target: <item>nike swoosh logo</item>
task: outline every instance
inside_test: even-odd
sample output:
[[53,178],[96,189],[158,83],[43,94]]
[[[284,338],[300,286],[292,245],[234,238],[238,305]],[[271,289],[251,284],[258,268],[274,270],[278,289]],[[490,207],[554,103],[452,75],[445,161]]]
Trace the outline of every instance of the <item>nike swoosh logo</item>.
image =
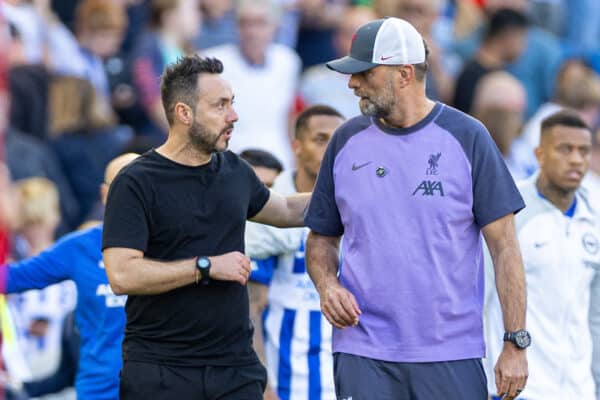
[[381,61],[384,61],[389,59],[395,56],[393,56],[393,55],[391,56],[386,56],[388,57],[381,56]]
[[352,169],[354,171],[360,169],[372,163],[372,161],[370,161],[363,164],[357,165],[354,163],[353,162]]
[[536,242],[535,244],[534,242],[534,247],[536,248],[540,248],[548,244],[548,242]]

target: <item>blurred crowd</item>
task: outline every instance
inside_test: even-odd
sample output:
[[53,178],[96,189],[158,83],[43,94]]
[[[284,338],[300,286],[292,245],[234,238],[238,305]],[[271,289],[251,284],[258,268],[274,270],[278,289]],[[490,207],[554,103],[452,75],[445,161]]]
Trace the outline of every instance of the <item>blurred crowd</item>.
[[[596,0],[118,0],[3,0],[0,4],[0,122],[3,158],[0,167],[0,262],[22,259],[39,253],[62,235],[103,218],[99,190],[107,163],[117,155],[129,152],[142,153],[164,142],[168,127],[160,96],[160,76],[165,67],[184,54],[197,53],[218,58],[224,62],[224,78],[230,82],[235,93],[235,107],[239,117],[229,147],[236,152],[257,148],[272,153],[286,170],[295,166],[290,142],[294,117],[310,104],[331,105],[347,118],[360,114],[358,100],[347,86],[348,77],[329,70],[323,63],[348,53],[355,30],[365,22],[384,16],[398,16],[411,22],[426,40],[430,52],[427,88],[429,97],[451,105],[480,119],[491,133],[515,179],[526,178],[538,169],[533,150],[539,141],[540,121],[560,108],[574,109],[595,131],[592,168],[583,185],[600,197],[600,3]],[[41,380],[56,372],[61,356],[61,337],[76,302],[76,291],[69,282],[8,297],[0,313],[10,315],[10,328],[3,327],[5,368],[25,381]],[[7,338],[5,328],[15,333]]]

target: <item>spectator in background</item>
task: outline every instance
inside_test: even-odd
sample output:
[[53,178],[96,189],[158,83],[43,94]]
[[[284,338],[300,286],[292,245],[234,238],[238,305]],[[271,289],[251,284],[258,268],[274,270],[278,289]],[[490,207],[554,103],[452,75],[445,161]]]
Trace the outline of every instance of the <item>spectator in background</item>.
[[432,99],[446,102],[450,102],[453,92],[453,79],[448,71],[453,58],[446,49],[444,49],[438,44],[434,35],[434,25],[443,10],[444,0],[398,0],[395,9],[396,12],[393,15],[404,19],[411,23],[423,36],[430,50],[430,57],[428,61],[429,67],[427,75],[427,96]]
[[[19,340],[34,379],[42,378],[56,371],[60,358],[61,334],[64,317],[74,308],[76,301],[76,291],[72,282],[65,282],[50,286],[42,290],[32,290],[9,297],[9,304],[14,316]],[[54,234],[60,219],[58,190],[49,180],[42,178],[29,178],[16,183],[19,198],[21,221],[14,244],[14,259],[19,260],[39,254],[54,242]]]
[[[598,201],[593,201],[579,187],[589,166],[592,143],[591,130],[577,114],[570,112],[559,112],[542,121],[540,142],[536,152],[540,167],[539,173],[518,186],[527,206],[515,219],[518,239],[525,268],[527,288],[527,326],[537,343],[528,350],[530,378],[521,399],[584,399],[591,400],[595,398],[595,384],[592,374],[592,329],[598,334],[598,327],[589,325],[590,308],[598,310],[600,304],[591,302],[592,298],[598,299],[600,287],[595,286],[596,293],[592,293],[592,282],[600,273],[600,224],[597,213]],[[506,345],[501,339],[503,331],[502,316],[493,283],[494,273],[488,261],[485,272],[489,282],[486,286],[486,314],[488,358],[485,365],[490,393],[498,393],[494,384],[494,374],[492,362]],[[600,343],[596,336],[596,344]]]
[[81,78],[71,77],[55,77],[51,83],[50,98],[50,142],[59,159],[79,204],[79,213],[76,225],[80,224],[88,215],[99,198],[98,187],[102,182],[104,169],[109,161],[121,152],[133,135],[129,127],[116,125],[114,117],[111,110],[106,108],[105,102],[101,101],[90,82]]
[[240,157],[250,164],[260,181],[270,188],[273,184],[278,175],[282,172],[283,168],[282,164],[275,156],[268,152],[262,150],[248,149],[240,153]]
[[118,53],[127,27],[127,15],[123,6],[114,0],[82,0],[77,7],[75,25],[77,39],[80,46],[80,64],[81,72],[78,76],[89,80],[98,94],[102,96],[105,101],[110,102],[111,97],[107,74],[103,61]]
[[8,21],[16,25],[22,36],[26,51],[27,61],[34,64],[41,63],[45,65],[54,72],[62,74],[77,74],[77,64],[72,62],[79,57],[79,48],[74,36],[52,11],[49,0],[7,0],[0,3],[0,7],[5,14]]
[[476,87],[473,104],[472,114],[485,125],[498,147],[511,174],[515,180],[525,179],[535,172],[537,165],[531,161],[531,157],[528,152],[529,148],[523,141],[520,136],[524,120],[524,112],[526,105],[526,96],[525,89],[519,81],[507,72],[498,71],[490,73],[481,79]]
[[560,110],[566,108],[576,111],[588,126],[593,126],[597,119],[600,105],[600,76],[581,59],[568,59],[562,64],[556,78],[553,98],[548,102],[544,103],[528,121],[524,128],[523,136],[531,152],[539,145],[541,121]]
[[219,58],[224,63],[223,78],[231,84],[235,92],[236,110],[240,117],[230,143],[231,151],[240,152],[249,148],[256,148],[269,151],[281,160],[285,168],[292,166],[293,162],[289,133],[289,123],[296,92],[301,65],[298,56],[288,47],[273,43],[273,37],[280,17],[280,7],[272,0],[241,0],[238,5],[237,14],[240,37],[239,45],[224,45],[205,50],[202,55]]
[[493,71],[505,68],[507,64],[518,58],[524,50],[528,24],[527,17],[521,13],[511,9],[500,9],[493,14],[486,29],[485,35],[480,47],[474,57],[464,65],[462,70],[457,79],[454,91],[453,105],[463,112],[470,113],[476,86],[482,77]]
[[202,27],[199,34],[194,40],[195,48],[200,50],[227,44],[237,44],[239,35],[235,10],[235,6],[233,0],[200,0],[200,4],[203,18]]
[[[538,27],[531,27],[527,30],[524,50],[517,59],[507,65],[506,69],[522,82],[528,95],[526,113],[526,118],[532,115],[540,105],[551,97],[552,85],[562,55],[559,40],[550,33]],[[466,61],[476,53],[485,35],[486,28],[492,15],[500,9],[507,8],[524,15],[528,14],[530,4],[529,0],[486,0],[483,4],[483,22],[465,38],[457,42],[454,47],[454,51]]]
[[336,57],[336,51],[333,44],[333,40],[334,32],[342,17],[344,10],[351,2],[348,0],[297,0],[295,2],[299,15],[298,35],[296,49],[300,57],[305,68],[318,64],[323,63],[332,58]]
[[9,126],[42,140],[46,140],[47,130],[47,107],[48,83],[50,79],[50,73],[42,62],[29,62],[21,33],[15,24],[9,24],[10,40],[8,44],[9,85],[10,101],[10,109]]
[[132,66],[132,77],[139,101],[144,111],[144,116],[141,121],[137,121],[133,129],[138,133],[150,136],[156,145],[162,144],[166,138],[168,126],[160,98],[160,77],[165,67],[174,62],[190,50],[190,43],[197,35],[200,29],[201,19],[198,0],[150,0],[150,28],[138,38],[138,43],[134,48]]
[[[360,114],[360,110],[353,93],[348,88],[348,77],[331,70],[324,63],[308,68],[303,74],[299,88],[302,99],[307,105],[320,104],[327,104],[335,108],[347,118]],[[334,35],[334,46],[337,58],[348,54],[353,36],[359,27],[376,18],[376,14],[369,8],[362,6],[356,6],[347,8],[340,20]]]
[[[246,254],[253,258],[257,268],[252,271],[248,285],[251,315],[255,327],[254,348],[261,359],[265,360],[269,376],[268,383],[279,399],[297,399],[332,400],[336,398],[333,381],[333,360],[331,354],[331,327],[321,313],[318,294],[306,271],[304,251],[309,228],[280,229],[258,224],[246,224]],[[333,133],[345,121],[340,112],[328,106],[316,105],[305,109],[297,118],[293,143],[297,169],[284,171],[276,180],[273,190],[290,195],[301,192],[312,192],[322,159]],[[264,311],[264,325],[261,323]]]

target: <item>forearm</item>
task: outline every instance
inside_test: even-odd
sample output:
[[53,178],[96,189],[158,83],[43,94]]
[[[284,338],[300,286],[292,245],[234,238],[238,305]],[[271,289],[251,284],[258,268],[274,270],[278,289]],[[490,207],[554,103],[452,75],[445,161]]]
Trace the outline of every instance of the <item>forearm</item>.
[[114,293],[118,295],[151,295],[163,293],[194,283],[196,279],[197,270],[195,264],[195,259],[188,259],[169,262],[162,262],[140,257],[131,258],[123,262],[121,266],[110,262],[105,250],[105,261],[106,269],[110,284]]
[[267,303],[267,286],[256,282],[248,282],[248,289],[250,305],[250,318],[254,328],[253,343],[254,349],[262,363],[266,366],[266,358],[264,346],[264,335],[262,321],[262,315]]
[[286,197],[286,200],[288,213],[286,221],[282,221],[281,227],[300,227],[304,226],[304,213],[307,207],[311,197],[311,193],[303,193],[299,194],[293,195]]
[[322,288],[327,286],[332,283],[338,283],[337,277],[339,257],[339,237],[330,237],[321,235],[311,232],[308,237],[306,247],[306,255],[307,271],[316,288],[320,293]]
[[304,219],[304,212],[310,200],[311,194],[307,193],[296,194],[285,197],[271,191],[270,198],[260,212],[251,219],[254,222],[270,225],[282,228],[293,227],[300,227],[304,226],[303,217]]
[[505,330],[511,332],[525,328],[526,310],[526,288],[525,277],[522,260],[517,241],[507,241],[504,246],[496,250],[492,255],[495,272],[496,287],[502,311]]

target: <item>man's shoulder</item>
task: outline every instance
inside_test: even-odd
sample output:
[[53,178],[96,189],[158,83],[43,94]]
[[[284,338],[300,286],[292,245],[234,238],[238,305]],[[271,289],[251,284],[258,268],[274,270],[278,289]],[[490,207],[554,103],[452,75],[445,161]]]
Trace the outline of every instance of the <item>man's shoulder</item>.
[[451,106],[444,104],[443,108],[435,120],[435,124],[452,134],[456,136],[457,135],[465,136],[472,138],[484,132],[489,135],[484,125],[477,119],[470,115]]
[[349,119],[337,128],[329,145],[333,146],[335,154],[336,154],[348,143],[351,138],[373,126],[373,122],[370,116],[361,115]]

